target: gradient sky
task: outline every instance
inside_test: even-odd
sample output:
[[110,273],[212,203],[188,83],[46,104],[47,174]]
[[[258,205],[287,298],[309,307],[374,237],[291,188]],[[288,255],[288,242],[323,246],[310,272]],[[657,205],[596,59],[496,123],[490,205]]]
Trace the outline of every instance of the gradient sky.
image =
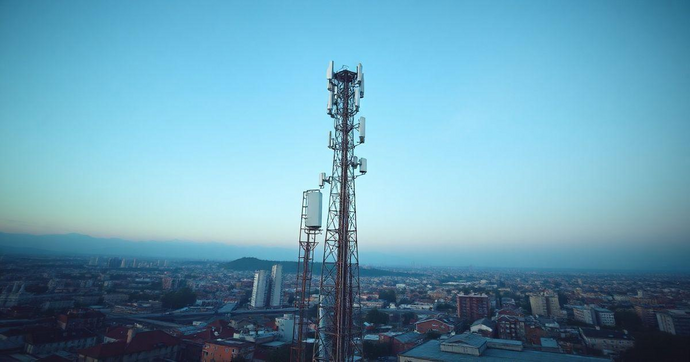
[[318,172],[331,170],[332,153],[326,147],[331,121],[325,113],[327,61],[334,60],[338,66],[363,63],[368,85],[361,112],[368,120],[367,143],[356,151],[369,160],[369,173],[356,184],[361,252],[382,253],[392,249],[411,258],[421,250],[443,252],[449,263],[475,253],[546,251],[545,260],[557,254],[562,258],[575,249],[631,251],[649,265],[690,259],[690,3],[686,1],[373,2],[353,3],[314,2],[300,3],[133,1],[102,2],[86,1],[1,1],[0,6],[0,231],[42,234],[71,232],[139,240],[178,239],[291,247],[296,244],[302,190],[316,186]]

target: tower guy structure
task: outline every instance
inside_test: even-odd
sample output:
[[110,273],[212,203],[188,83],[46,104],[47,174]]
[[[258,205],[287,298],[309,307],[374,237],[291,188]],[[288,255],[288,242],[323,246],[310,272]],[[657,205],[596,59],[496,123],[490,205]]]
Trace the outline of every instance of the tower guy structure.
[[[327,112],[334,120],[334,132],[329,133],[329,148],[333,150],[332,174],[328,178],[323,172],[320,177],[320,188],[326,183],[330,183],[330,196],[328,202],[328,213],[325,233],[324,250],[321,277],[317,327],[313,357],[313,361],[353,361],[356,356],[361,356],[361,344],[362,327],[360,301],[359,261],[357,235],[355,191],[355,178],[367,172],[367,160],[363,158],[359,159],[354,153],[355,148],[365,142],[365,118],[361,117],[356,121],[355,116],[359,111],[361,99],[364,95],[364,76],[361,63],[354,72],[345,68],[334,72],[334,63],[330,62],[327,72],[328,88],[329,94]],[[355,139],[355,130],[359,130],[359,137]],[[355,174],[358,167],[360,174]]]

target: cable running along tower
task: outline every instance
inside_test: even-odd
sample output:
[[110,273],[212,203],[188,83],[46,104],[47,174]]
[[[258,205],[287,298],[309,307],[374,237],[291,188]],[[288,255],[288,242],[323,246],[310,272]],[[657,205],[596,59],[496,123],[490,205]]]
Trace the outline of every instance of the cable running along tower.
[[[334,120],[334,132],[329,133],[329,148],[333,150],[333,163],[331,176],[327,178],[325,172],[320,175],[320,188],[326,183],[330,183],[330,196],[328,202],[328,211],[320,286],[320,294],[316,338],[313,357],[313,361],[353,361],[356,356],[361,356],[361,324],[360,291],[355,192],[355,178],[367,173],[367,162],[365,158],[358,159],[354,154],[354,148],[364,143],[365,135],[365,118],[361,117],[355,122],[355,115],[359,112],[360,100],[364,95],[364,76],[361,63],[354,72],[344,67],[340,71],[334,72],[334,63],[330,62],[327,72],[328,88],[329,94],[327,112]],[[355,130],[359,131],[359,137],[355,139]],[[360,173],[355,175],[358,167]]]

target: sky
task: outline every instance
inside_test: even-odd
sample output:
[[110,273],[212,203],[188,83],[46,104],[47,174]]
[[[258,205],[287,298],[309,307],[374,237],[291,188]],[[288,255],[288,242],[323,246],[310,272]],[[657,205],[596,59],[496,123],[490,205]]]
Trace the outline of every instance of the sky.
[[681,1],[482,1],[274,2],[180,1],[58,2],[1,1],[0,6],[0,231],[35,234],[75,233],[135,240],[183,240],[296,248],[302,191],[317,187],[318,173],[331,170],[332,154],[326,144],[332,121],[326,114],[326,68],[329,61],[352,68],[362,62],[368,84],[359,115],[367,117],[367,143],[357,148],[357,155],[368,159],[369,173],[357,181],[357,213],[362,263],[368,255],[420,264],[522,265],[608,267],[681,267],[690,256],[690,3]]

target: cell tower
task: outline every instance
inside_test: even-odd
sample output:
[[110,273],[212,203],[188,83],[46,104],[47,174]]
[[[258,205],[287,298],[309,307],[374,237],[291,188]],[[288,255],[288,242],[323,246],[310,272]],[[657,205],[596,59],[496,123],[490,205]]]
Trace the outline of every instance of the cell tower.
[[293,335],[297,340],[291,351],[291,361],[296,362],[300,362],[305,361],[305,332],[308,328],[307,317],[306,313],[309,307],[309,301],[311,286],[314,254],[314,250],[317,244],[316,237],[321,232],[322,222],[322,194],[320,190],[306,190],[303,195],[299,242],[299,249],[295,306],[298,310],[298,314],[294,324]]
[[[361,357],[361,345],[357,343],[361,338],[361,322],[359,269],[355,193],[355,178],[367,173],[367,162],[365,158],[358,159],[354,154],[355,147],[365,142],[365,119],[361,116],[357,122],[354,117],[359,112],[360,100],[364,95],[364,77],[361,63],[354,72],[344,68],[334,73],[334,63],[330,62],[327,72],[328,88],[329,94],[327,112],[334,120],[334,133],[329,133],[329,148],[334,151],[333,158],[332,174],[329,178],[321,172],[319,186],[323,187],[325,182],[330,184],[330,192],[321,277],[317,327],[313,357],[313,361],[353,361],[356,355]],[[355,140],[355,130],[359,130],[359,138]],[[354,174],[358,167],[360,175]]]

